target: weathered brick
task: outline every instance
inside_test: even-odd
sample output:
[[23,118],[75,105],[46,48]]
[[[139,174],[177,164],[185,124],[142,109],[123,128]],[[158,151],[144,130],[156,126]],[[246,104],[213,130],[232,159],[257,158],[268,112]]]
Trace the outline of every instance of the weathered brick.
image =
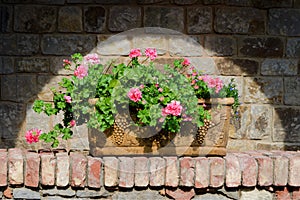
[[56,160],[53,154],[51,153],[44,153],[40,155],[41,161],[41,184],[47,186],[51,186],[55,185],[55,174]]
[[227,58],[215,58],[214,60],[218,70],[221,75],[236,75],[234,76],[241,75],[256,75],[258,71],[258,68],[259,64],[257,61],[249,59],[245,59]]
[[237,187],[241,185],[241,172],[242,174],[240,167],[239,161],[237,157],[229,154],[225,157],[226,165],[226,176],[225,178],[226,182],[225,182],[227,187]]
[[283,9],[270,9],[269,12],[269,19],[268,21],[269,33],[273,35],[280,35],[295,36],[299,36],[300,34],[299,20],[300,16],[300,10],[298,9],[286,9],[281,8]]
[[139,7],[119,6],[114,6],[110,8],[109,16],[108,29],[111,31],[124,31],[140,27],[142,22],[141,15],[141,10]]
[[0,49],[0,54],[3,55],[19,55],[17,56],[24,55],[33,55],[39,52],[39,35],[35,34],[1,34],[0,39],[0,44],[1,42]]
[[269,186],[273,184],[273,162],[271,158],[264,156],[256,156],[255,159],[257,160],[258,166],[258,185],[263,186]]
[[195,196],[195,192],[193,188],[188,188],[190,189],[183,190],[180,188],[169,188],[167,189],[166,190],[166,194],[174,199],[187,200],[191,199]]
[[266,77],[258,78],[256,77],[254,78],[247,77],[244,79],[245,83],[244,87],[245,91],[244,96],[244,101],[250,103],[264,103],[277,104],[281,104],[283,100],[283,80],[282,78],[272,77]]
[[299,123],[300,113],[300,109],[294,108],[278,107],[273,109],[275,110],[274,114],[274,126],[273,137],[273,141],[292,142],[300,141],[300,135],[298,134],[300,130],[300,126],[295,125]]
[[88,184],[88,187],[95,188],[100,188],[101,186],[101,176],[102,160],[100,158],[96,158],[88,156],[88,169],[87,174],[88,178],[87,180]]
[[262,62],[261,67],[261,74],[264,75],[297,75],[298,65],[298,61],[295,59],[266,59]]
[[164,158],[166,161],[166,173],[165,182],[165,186],[172,187],[178,187],[179,179],[179,166],[178,162],[177,157],[164,157]]
[[292,0],[264,0],[265,1],[257,0],[252,0],[253,5],[259,8],[263,8],[282,7],[280,8],[287,7],[291,7],[292,5]]
[[24,180],[25,186],[32,187],[38,187],[39,185],[39,178],[40,162],[40,158],[38,154],[36,153],[31,152],[27,152],[25,155],[26,160],[25,161],[25,175],[24,173],[25,182]]
[[208,158],[202,157],[198,157],[200,158],[195,158],[195,188],[205,188],[209,186],[210,178],[210,169],[209,165],[210,165]]
[[246,187],[251,187],[256,186],[257,181],[258,165],[256,161],[253,157],[246,155],[242,154],[238,156],[239,161],[242,173],[242,185]]
[[105,19],[106,13],[104,8],[100,6],[94,7],[96,6],[91,7],[91,6],[84,8],[84,30],[88,32],[97,33],[101,33],[105,31]]
[[300,188],[298,187],[294,188],[292,190],[292,200],[299,200],[300,198]]
[[7,153],[6,151],[2,151],[4,152],[0,152],[0,163],[2,163],[0,170],[0,187],[6,186],[7,184],[8,178],[7,178],[8,176],[8,172],[7,174],[8,169],[7,165],[8,161],[7,163],[8,158]]
[[190,187],[194,186],[194,182],[195,170],[194,172],[195,167],[195,163],[193,159],[194,158],[189,157],[185,157],[180,159],[180,185],[183,186]]
[[33,57],[35,58],[19,58],[15,59],[15,67],[17,72],[39,72],[43,73],[44,72],[48,72],[50,67],[50,63],[48,58],[39,58]]
[[163,186],[165,182],[165,170],[166,164],[164,159],[159,157],[151,157],[150,159],[149,157],[150,167],[150,186],[159,187],[159,186]]
[[289,166],[289,175],[288,184],[291,186],[299,187],[300,185],[300,157],[298,156],[292,156],[294,157],[290,157],[289,160],[290,165]]
[[1,15],[0,22],[0,32],[10,32],[12,31],[13,11],[13,7],[11,6],[0,6],[0,17]]
[[300,58],[300,38],[288,38],[287,42],[286,53],[287,57]]
[[8,173],[9,183],[12,185],[19,185],[24,183],[23,174],[23,165],[24,167],[23,158],[23,154],[21,150],[22,149],[18,149],[14,148],[13,149],[9,149],[8,154]]
[[276,199],[279,200],[291,200],[291,197],[289,192],[287,188],[287,187],[282,188],[284,189],[278,189],[275,191]]
[[241,56],[254,57],[263,58],[270,57],[268,58],[275,57],[282,57],[283,55],[284,44],[282,39],[277,37],[240,37],[239,40],[239,47],[238,54]]
[[14,30],[18,32],[28,32],[35,33],[52,32],[56,30],[56,18],[57,12],[55,7],[49,6],[31,6],[23,5],[21,6],[15,6],[15,12],[14,26]]
[[134,186],[134,162],[133,158],[125,157],[119,157],[119,187],[130,188]]
[[213,187],[220,187],[224,184],[225,174],[225,163],[223,159],[218,157],[211,157],[209,158],[210,164],[210,186]]
[[56,156],[57,163],[56,174],[56,186],[61,187],[65,187],[69,184],[70,174],[70,165],[68,153],[61,152],[63,153],[57,153]]
[[144,10],[144,26],[147,27],[159,27],[166,28],[179,31],[179,32],[183,32],[184,28],[184,10],[183,8],[173,7],[146,7]]
[[210,7],[188,7],[187,12],[187,30],[189,34],[209,33],[213,32],[212,31],[212,19],[213,21],[212,12],[212,8]]
[[273,185],[278,186],[284,186],[287,184],[288,178],[288,171],[289,161],[287,157],[281,156],[273,156],[274,172],[274,181]]
[[[70,55],[74,53],[78,53],[90,52],[96,45],[96,37],[91,35],[44,35],[42,38],[41,46],[42,52],[45,54],[60,55]],[[1,49],[0,52],[1,54]]]
[[75,153],[75,152],[70,154],[70,162],[71,172],[70,185],[74,187],[85,187],[86,183],[86,177],[87,161],[86,157],[81,153]]
[[58,30],[61,32],[80,32],[83,30],[82,19],[82,10],[80,7],[72,6],[66,6],[60,8],[58,14]]
[[219,32],[220,33],[231,33],[252,34],[261,34],[265,32],[265,18],[266,12],[258,9],[252,8],[246,8],[238,7],[240,8],[230,7],[221,7],[223,8],[218,8],[216,9],[216,13],[214,27],[215,31]]
[[284,97],[284,103],[287,105],[292,105],[299,106],[300,104],[299,100],[300,96],[300,77],[285,77],[284,80],[284,88],[285,92]]
[[205,49],[209,56],[231,56],[235,54],[237,45],[235,39],[231,37],[225,36],[206,36],[204,41]]
[[148,159],[145,157],[134,157],[134,170],[135,174],[134,179],[135,186],[141,187],[145,187],[148,186],[149,182],[149,174],[148,163]]
[[108,187],[114,187],[118,185],[118,172],[119,162],[117,158],[113,157],[105,157],[103,158],[104,162],[104,185]]

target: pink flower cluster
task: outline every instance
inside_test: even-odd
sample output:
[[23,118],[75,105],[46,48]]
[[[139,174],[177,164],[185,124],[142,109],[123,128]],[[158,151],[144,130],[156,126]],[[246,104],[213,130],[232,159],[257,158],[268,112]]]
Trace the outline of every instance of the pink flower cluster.
[[190,61],[186,58],[185,57],[182,63],[183,66],[189,66],[190,65]]
[[84,55],[84,61],[88,63],[93,65],[95,64],[99,64],[100,62],[99,56],[95,53],[91,54],[87,54],[85,57]]
[[75,71],[74,70],[74,74],[77,78],[81,79],[86,76],[88,75],[88,71],[87,67],[83,66],[85,65],[80,65],[80,67],[79,65]]
[[145,55],[151,59],[149,60],[153,60],[157,57],[157,53],[156,49],[152,48],[147,48],[145,51]]
[[67,59],[63,59],[63,67],[70,66],[71,65],[71,61],[70,61]]
[[183,108],[181,107],[183,106],[181,106],[179,101],[172,100],[171,103],[167,104],[167,106],[166,107],[162,109],[162,115],[164,116],[171,115],[176,116],[180,116]]
[[221,81],[219,78],[215,78],[215,79],[207,75],[203,75],[205,76],[201,76],[200,79],[201,79],[205,82],[207,83],[208,87],[213,88],[215,88],[215,92],[217,93],[222,89],[223,85],[222,79]]
[[75,120],[71,120],[69,124],[70,124],[70,127],[74,127],[76,125],[76,121]]
[[71,97],[66,95],[64,95],[64,98],[67,103],[71,103],[72,101]]
[[137,102],[141,100],[142,96],[142,92],[137,88],[131,88],[127,94],[127,95],[129,98],[131,100],[135,102]]
[[39,137],[42,133],[42,131],[38,129],[34,128],[35,129],[28,130],[25,135],[25,136],[27,143],[32,144],[30,143],[35,143],[39,141]]
[[129,56],[131,59],[134,58],[138,57],[142,55],[140,49],[136,48],[138,49],[132,49],[130,52]]

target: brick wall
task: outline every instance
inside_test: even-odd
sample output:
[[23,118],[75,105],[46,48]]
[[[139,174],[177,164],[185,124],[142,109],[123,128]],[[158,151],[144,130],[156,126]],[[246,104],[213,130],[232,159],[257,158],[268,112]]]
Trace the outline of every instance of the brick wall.
[[300,199],[300,153],[285,151],[250,151],[242,153],[229,153],[225,158],[215,157],[106,157],[97,158],[85,155],[79,152],[31,152],[18,149],[0,150],[0,160],[2,164],[0,168],[0,197],[19,199],[79,199],[83,198],[122,199],[191,199],[264,199],[268,200],[277,199]]
[[[61,67],[61,60],[76,52],[81,52],[85,54],[93,50],[99,42],[112,35],[135,28],[148,27],[161,27],[175,30],[194,38],[205,49],[205,54],[191,52],[187,55],[178,50],[177,55],[189,57],[197,63],[201,57],[201,64],[208,69],[216,69],[207,73],[222,76],[225,80],[235,76],[239,84],[242,105],[240,111],[240,121],[235,124],[236,129],[230,134],[229,148],[235,150],[270,149],[298,149],[300,142],[299,134],[300,129],[299,120],[300,106],[299,102],[300,86],[299,72],[300,42],[300,0],[242,0],[238,1],[232,0],[174,0],[170,1],[162,0],[132,0],[128,1],[114,0],[28,0],[24,1],[16,0],[2,0],[0,7],[0,19],[1,23],[0,36],[0,79],[1,83],[0,110],[0,144],[1,148],[14,147],[22,147],[33,148],[24,144],[24,133],[27,128],[38,127],[45,131],[49,130],[57,120],[33,113],[31,109],[33,100],[37,98],[51,100],[50,87],[54,85],[61,77],[69,75]],[[70,148],[85,149],[87,143],[81,139],[85,136],[80,135],[79,139],[73,141]],[[175,40],[168,45],[182,46],[186,44]],[[162,51],[161,56],[171,55],[166,51]],[[126,42],[118,44],[129,47]]]

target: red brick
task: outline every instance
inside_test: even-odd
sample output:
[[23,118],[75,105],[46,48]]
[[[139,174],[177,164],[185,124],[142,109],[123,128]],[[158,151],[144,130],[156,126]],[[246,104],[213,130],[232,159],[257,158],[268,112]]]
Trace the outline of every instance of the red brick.
[[141,187],[145,187],[148,186],[149,182],[149,175],[148,162],[148,158],[144,157],[134,157],[134,167],[135,175],[134,180],[135,186]]
[[151,157],[150,159],[149,157],[150,167],[150,186],[155,186],[153,187],[162,186],[164,185],[165,175],[165,168],[166,166],[165,161],[163,158],[159,157]]
[[108,187],[114,187],[118,185],[118,170],[119,162],[117,158],[113,157],[105,157],[103,158],[104,162],[104,185]]
[[100,188],[101,186],[101,179],[100,181],[101,176],[101,172],[102,162],[100,158],[96,158],[88,156],[88,186],[92,188]]
[[40,153],[41,165],[41,184],[47,186],[53,186],[55,183],[55,174],[56,160],[53,154],[51,153],[42,153],[41,155]]
[[9,149],[8,154],[8,158],[9,176],[9,183],[13,185],[17,185],[22,184],[24,183],[23,174],[23,154],[21,150],[19,149]]
[[279,190],[279,189],[275,191],[276,199],[277,200],[291,200],[291,197],[289,192],[287,188],[285,187],[281,190]]
[[179,189],[181,188],[177,188],[173,190],[169,189],[166,189],[166,194],[174,199],[179,200],[189,200],[193,198],[195,196],[195,192],[193,188],[191,189],[185,190]]
[[225,164],[224,159],[217,157],[211,157],[209,158],[210,162],[210,186],[213,187],[220,187],[224,184],[225,172]]
[[134,186],[134,162],[133,158],[127,157],[119,157],[119,187],[130,188]]
[[56,185],[60,187],[64,187],[68,185],[69,184],[70,174],[70,164],[69,157],[68,153],[61,152],[63,153],[57,153],[56,156],[57,163],[56,176]]
[[273,156],[274,172],[274,181],[273,185],[278,186],[285,186],[287,184],[288,178],[288,165],[289,167],[288,159],[287,157],[279,156]]
[[226,163],[226,179],[225,177],[226,182],[226,186],[229,187],[237,187],[241,185],[241,171],[239,161],[237,157],[229,154],[225,157]]
[[177,157],[164,157],[164,158],[166,161],[166,176],[165,185],[171,187],[176,187],[178,186],[179,178],[179,166],[178,162]]
[[297,188],[293,188],[292,196],[292,200],[300,200],[300,189],[298,186]]
[[273,162],[271,158],[270,157],[262,156],[256,156],[255,159],[257,160],[258,166],[258,185],[263,186],[269,186],[273,184]]
[[86,183],[86,178],[87,162],[87,158],[83,154],[75,152],[71,152],[70,157],[71,176],[70,183],[72,187],[85,187]]
[[252,157],[248,155],[240,154],[242,155],[238,155],[238,158],[242,173],[242,185],[247,187],[251,187],[256,186],[257,180],[258,169],[258,165],[255,159]]
[[191,157],[184,157],[180,159],[180,185],[183,186],[191,187],[194,186],[194,178],[195,174],[194,170],[195,166],[194,161]]
[[26,159],[25,164],[25,186],[32,187],[38,187],[39,185],[39,176],[40,162],[40,158],[38,154],[36,153],[31,152],[27,152],[25,155]]
[[11,188],[9,187],[7,187],[3,192],[4,197],[9,198],[7,199],[12,199],[13,197],[13,192]]
[[288,182],[290,186],[292,186],[299,187],[300,185],[300,157],[298,156],[294,156],[289,158],[290,165],[289,166],[289,178]]
[[7,163],[7,152],[5,151],[1,151],[0,154],[0,163],[4,163],[0,166],[0,187],[8,185],[7,184],[7,175],[8,177],[7,170],[8,170]]
[[205,188],[209,186],[210,174],[209,169],[209,162],[208,158],[202,157],[198,157],[200,158],[195,158],[195,187],[198,188]]

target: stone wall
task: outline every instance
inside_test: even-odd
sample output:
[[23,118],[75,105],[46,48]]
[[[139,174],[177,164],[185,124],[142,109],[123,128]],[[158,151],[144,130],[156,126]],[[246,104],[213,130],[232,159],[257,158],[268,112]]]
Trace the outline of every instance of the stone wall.
[[[112,0],[1,0],[0,11],[0,77],[1,85],[0,108],[0,144],[1,148],[26,146],[24,139],[24,134],[27,129],[37,126],[45,131],[49,130],[57,119],[35,114],[31,111],[32,102],[38,98],[46,100],[51,100],[50,88],[62,77],[68,75],[67,71],[61,70],[61,60],[76,52],[87,53],[93,51],[97,44],[112,35],[135,28],[148,27],[161,27],[178,31],[196,40],[204,50],[206,54],[191,52],[187,54],[177,49],[177,56],[186,56],[208,69],[208,73],[220,76],[224,79],[235,77],[238,82],[241,95],[240,121],[235,123],[236,129],[230,134],[229,148],[233,150],[272,149],[297,149],[300,145],[300,102],[300,63],[300,0],[169,0],[132,0],[126,1]],[[187,44],[183,41],[170,40],[167,46],[172,48],[172,43],[176,48]],[[126,47],[121,54],[126,55],[132,46],[128,46],[125,38],[119,45]],[[71,146],[83,149],[79,144],[83,140],[81,135],[79,139],[72,141]],[[167,51],[161,51],[161,56],[173,56]]]
[[225,158],[215,157],[198,157],[194,158],[188,157],[181,158],[173,157],[109,157],[95,158],[76,152],[29,152],[18,149],[0,150],[0,161],[3,165],[0,169],[0,197],[6,198],[23,199],[106,199],[154,199],[158,200],[167,199],[188,200],[192,198],[196,200],[224,200],[228,199],[253,200],[271,200],[276,199],[281,200],[300,199],[300,153],[284,151],[250,151],[243,153],[230,153]]

